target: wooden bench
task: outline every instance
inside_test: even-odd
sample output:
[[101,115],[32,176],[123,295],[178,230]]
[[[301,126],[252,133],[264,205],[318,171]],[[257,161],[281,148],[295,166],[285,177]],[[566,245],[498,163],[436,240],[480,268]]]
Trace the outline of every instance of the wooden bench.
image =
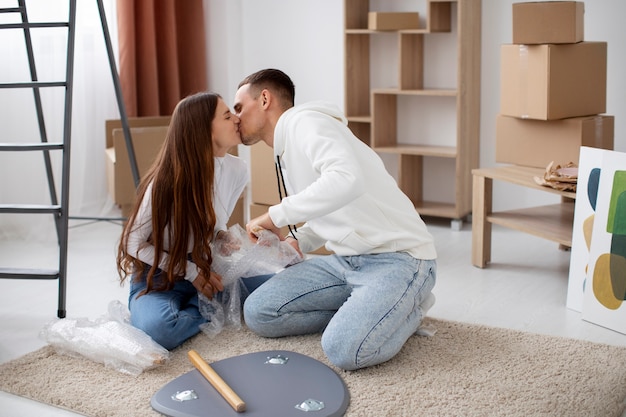
[[[483,269],[491,260],[491,241],[492,223],[556,242],[563,248],[571,248],[575,200],[576,193],[561,191],[536,184],[533,177],[543,177],[544,169],[517,166],[501,166],[503,167],[472,169],[473,179],[472,245],[472,264]],[[561,203],[549,205],[498,212],[492,212],[493,190],[493,180],[498,180],[562,196]]]

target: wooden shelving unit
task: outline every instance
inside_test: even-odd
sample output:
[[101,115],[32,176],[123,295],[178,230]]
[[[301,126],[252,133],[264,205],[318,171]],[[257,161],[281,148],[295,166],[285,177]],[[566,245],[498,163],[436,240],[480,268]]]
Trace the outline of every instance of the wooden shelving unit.
[[[576,193],[558,190],[536,184],[532,178],[542,176],[546,170],[512,165],[493,168],[477,169],[473,171],[474,195],[472,226],[472,264],[483,269],[491,260],[491,239],[492,223],[558,243],[562,248],[570,248],[572,244],[572,234]],[[561,203],[515,210],[496,212],[492,212],[493,188],[493,180],[501,181],[554,194],[561,196]]]
[[[453,220],[454,225],[472,212],[472,169],[477,168],[479,155],[481,26],[481,0],[426,0],[425,28],[392,31],[397,38],[398,76],[396,86],[371,86],[371,61],[377,58],[370,43],[372,37],[391,33],[367,29],[369,13],[370,0],[345,0],[345,105],[349,126],[358,137],[378,152],[398,156],[398,182],[400,187],[411,199],[420,215],[449,218]],[[448,100],[454,111],[456,128],[456,138],[430,138],[400,137],[399,126],[403,121],[398,118],[398,98],[426,100],[441,99]],[[456,56],[456,84],[446,88],[435,88],[425,84],[425,70],[429,64],[425,50],[425,41],[428,36],[455,36]],[[431,199],[424,193],[424,182],[437,180],[428,176],[424,169],[424,158],[442,158],[454,160],[454,201],[439,202]]]

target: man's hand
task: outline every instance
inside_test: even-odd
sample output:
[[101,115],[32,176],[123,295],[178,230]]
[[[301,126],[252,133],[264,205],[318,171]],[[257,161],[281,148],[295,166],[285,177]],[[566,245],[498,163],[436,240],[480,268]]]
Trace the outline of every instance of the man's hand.
[[211,271],[208,280],[201,272],[192,283],[195,288],[209,299],[213,299],[213,296],[224,289],[222,282],[222,277],[216,273]]
[[275,226],[268,213],[262,215],[251,220],[246,226],[246,230],[248,235],[253,242],[256,242],[258,238],[258,234],[263,230],[268,230],[272,232],[278,236],[280,240],[285,240],[280,234],[280,229]]

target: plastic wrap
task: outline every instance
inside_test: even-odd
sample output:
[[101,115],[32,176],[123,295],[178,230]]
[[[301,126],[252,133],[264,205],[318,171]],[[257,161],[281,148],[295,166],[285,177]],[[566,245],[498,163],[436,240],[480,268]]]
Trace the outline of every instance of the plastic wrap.
[[296,250],[288,243],[279,239],[275,234],[264,229],[258,233],[258,239],[256,243],[250,240],[245,230],[239,225],[234,225],[229,228],[225,238],[219,240],[212,244],[213,271],[221,275],[224,291],[211,300],[199,293],[199,306],[201,314],[210,321],[200,327],[203,332],[212,337],[216,335],[226,326],[231,326],[237,329],[241,327],[241,315],[242,289],[241,278],[275,273],[287,266],[303,260]]
[[169,352],[151,339],[148,335],[130,324],[130,314],[127,308],[115,299],[109,303],[108,313],[94,321],[84,318],[72,318],[57,319],[47,324],[40,333],[40,337],[56,349],[58,353],[74,356],[82,356],[126,374],[137,376],[145,370],[164,364],[169,358]]

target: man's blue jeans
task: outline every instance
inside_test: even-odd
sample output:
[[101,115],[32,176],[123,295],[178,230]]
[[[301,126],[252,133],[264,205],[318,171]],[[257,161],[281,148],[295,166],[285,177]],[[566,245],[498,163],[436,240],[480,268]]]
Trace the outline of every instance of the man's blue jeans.
[[423,315],[420,305],[431,292],[436,280],[436,260],[418,260],[404,252],[352,256],[327,256],[315,257],[287,268],[277,274],[247,298],[244,305],[244,318],[248,327],[257,334],[267,337],[276,337],[323,332],[321,343],[324,351],[331,363],[343,369],[352,370],[378,364],[387,361],[398,353],[408,338],[415,333],[422,321]]

